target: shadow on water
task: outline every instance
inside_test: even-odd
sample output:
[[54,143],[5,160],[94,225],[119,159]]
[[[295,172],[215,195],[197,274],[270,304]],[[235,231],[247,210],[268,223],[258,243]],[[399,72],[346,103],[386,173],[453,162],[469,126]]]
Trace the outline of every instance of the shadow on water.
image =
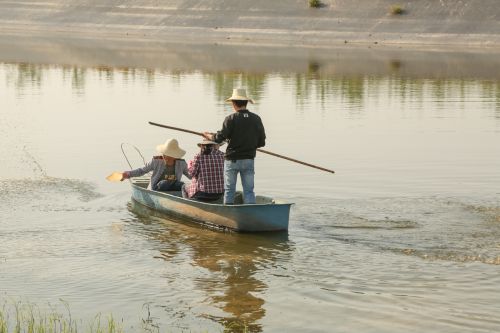
[[263,328],[259,321],[265,317],[266,312],[264,308],[265,300],[258,295],[268,290],[267,284],[258,278],[258,272],[270,267],[276,267],[280,262],[287,261],[293,251],[294,245],[289,241],[287,232],[255,234],[242,234],[214,230],[192,223],[177,219],[167,218],[163,215],[140,204],[132,201],[129,206],[129,210],[137,218],[139,233],[156,242],[160,254],[160,258],[166,261],[170,261],[180,254],[189,252],[192,266],[205,269],[210,274],[197,277],[195,281],[196,288],[203,291],[206,295],[206,305],[212,306],[221,310],[225,314],[199,313],[200,317],[207,318],[223,326],[225,332],[262,332]]

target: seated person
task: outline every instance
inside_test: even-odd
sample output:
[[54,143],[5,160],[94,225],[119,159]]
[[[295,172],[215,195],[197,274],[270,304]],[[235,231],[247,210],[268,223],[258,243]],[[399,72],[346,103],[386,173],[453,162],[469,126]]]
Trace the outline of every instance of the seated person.
[[224,153],[218,150],[218,144],[212,141],[205,140],[197,145],[201,148],[201,149],[188,164],[188,171],[192,180],[191,184],[187,186],[183,186],[183,197],[195,199],[203,201],[213,201],[221,198],[224,192]]
[[168,139],[165,144],[159,145],[156,148],[157,152],[161,154],[161,156],[154,156],[152,160],[145,165],[144,167],[122,173],[122,180],[141,176],[153,170],[149,187],[153,190],[158,191],[180,191],[184,183],[180,180],[183,174],[190,179],[191,177],[188,171],[187,164],[182,158],[186,152],[180,148],[176,139]]

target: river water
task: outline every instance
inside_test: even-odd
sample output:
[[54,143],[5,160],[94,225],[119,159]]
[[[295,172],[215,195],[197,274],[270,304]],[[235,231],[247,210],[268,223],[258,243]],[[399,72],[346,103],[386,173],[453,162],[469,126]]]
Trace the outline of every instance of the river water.
[[[139,331],[145,321],[165,331],[266,332],[499,332],[500,324],[500,77],[452,77],[385,75],[337,75],[323,71],[313,62],[306,71],[257,72],[192,70],[181,71],[115,67],[81,67],[8,62],[0,64],[0,217],[0,301],[20,300],[41,305],[68,302],[73,316],[85,321],[98,313],[114,315],[128,331]],[[129,169],[119,149],[122,141],[136,145],[148,159],[157,145],[174,136],[190,158],[196,153],[198,137],[149,126],[148,120],[199,131],[216,131],[231,110],[223,101],[237,85],[245,87],[257,103],[249,108],[262,117],[267,133],[267,150],[336,170],[333,175],[265,155],[256,156],[256,192],[293,202],[288,233],[251,235],[216,231],[160,216],[132,202],[128,183],[107,183],[104,179],[110,172]],[[126,149],[134,166],[142,162],[129,145]]]

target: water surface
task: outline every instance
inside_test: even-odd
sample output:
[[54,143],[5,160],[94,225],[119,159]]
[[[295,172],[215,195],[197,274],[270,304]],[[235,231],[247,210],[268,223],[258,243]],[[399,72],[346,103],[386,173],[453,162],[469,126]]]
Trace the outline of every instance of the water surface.
[[[172,71],[134,68],[83,67],[10,63],[0,64],[0,130],[2,134],[0,186],[0,299],[21,299],[40,304],[55,303],[62,298],[70,304],[74,316],[91,319],[97,312],[111,313],[136,331],[145,317],[168,331],[242,331],[245,326],[252,332],[491,332],[500,330],[498,288],[500,284],[500,80],[489,77],[415,77],[387,73],[383,75],[333,75],[312,61],[305,72]],[[245,86],[257,103],[250,108],[262,117],[266,129],[268,150],[336,170],[335,176],[266,155],[256,157],[256,192],[294,202],[288,234],[254,235],[217,232],[160,216],[131,201],[128,183],[109,184],[104,179],[111,171],[128,169],[119,148],[122,142],[134,143],[149,159],[158,143],[175,136],[190,158],[196,153],[198,137],[148,126],[148,120],[199,131],[217,130],[231,110],[224,102],[234,86]],[[127,148],[134,166],[142,162],[132,149]]]

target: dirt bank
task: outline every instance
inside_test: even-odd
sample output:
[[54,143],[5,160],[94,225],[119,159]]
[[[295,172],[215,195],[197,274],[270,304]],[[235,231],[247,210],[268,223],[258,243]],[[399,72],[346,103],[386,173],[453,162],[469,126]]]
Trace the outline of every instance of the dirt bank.
[[[387,0],[322,0],[323,6],[319,8],[310,8],[307,0],[155,0],[12,0],[8,1],[0,0],[0,34],[29,34],[45,36],[50,35],[96,39],[136,39],[178,42],[229,43],[249,44],[296,45],[329,47],[344,43],[418,45],[456,45],[500,47],[500,7],[497,0],[415,0],[409,1]],[[397,3],[404,11],[403,15],[392,15],[389,8]]]
[[111,1],[55,0],[42,1],[32,0],[0,0],[0,61],[85,66],[141,67],[177,71],[201,70],[206,71],[284,72],[305,73],[317,71],[330,75],[398,75],[410,77],[500,78],[500,6],[496,5],[498,0],[419,0],[399,2],[405,13],[399,16],[390,15],[389,9],[396,1],[376,0],[323,0],[324,6],[318,9],[309,8],[307,0],[216,0]]

